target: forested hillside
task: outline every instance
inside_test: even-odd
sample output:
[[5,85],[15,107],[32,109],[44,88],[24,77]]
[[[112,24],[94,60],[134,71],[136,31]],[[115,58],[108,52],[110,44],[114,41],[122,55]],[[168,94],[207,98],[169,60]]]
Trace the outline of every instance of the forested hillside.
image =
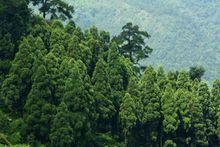
[[[210,87],[202,78],[205,71],[202,66],[194,66],[176,71],[165,71],[162,65],[155,67],[148,63],[144,66],[140,65],[140,61],[151,58],[156,51],[154,45],[149,43],[155,34],[146,31],[141,27],[130,22],[123,24],[119,34],[114,37],[109,32],[101,30],[94,26],[84,30],[83,26],[77,25],[72,19],[74,15],[74,8],[61,0],[42,1],[30,0],[0,0],[0,105],[0,146],[58,147],[177,147],[198,147],[220,147],[220,80],[216,78]],[[40,15],[33,14],[29,4],[36,6]],[[165,67],[167,62],[162,62]]]
[[217,0],[73,0],[64,0],[74,5],[76,9],[75,17],[76,21],[81,27],[86,28],[90,27],[91,25],[95,25],[102,29],[107,30],[114,34],[120,33],[120,28],[127,22],[132,22],[139,25],[142,28],[150,32],[152,36],[150,40],[148,41],[155,50],[152,55],[153,56],[144,62],[152,64],[156,67],[159,65],[164,64],[165,69],[178,69],[187,68],[193,65],[203,65],[207,70],[204,79],[211,82],[216,78],[220,78],[220,69],[218,66],[220,63],[220,49],[219,45],[220,39],[220,19],[219,21],[220,13],[220,2]]

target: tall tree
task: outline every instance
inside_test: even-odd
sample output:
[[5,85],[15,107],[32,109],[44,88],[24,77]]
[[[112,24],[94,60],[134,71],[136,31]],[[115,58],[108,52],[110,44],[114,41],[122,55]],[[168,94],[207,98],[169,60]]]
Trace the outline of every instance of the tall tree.
[[41,12],[43,16],[45,19],[48,14],[50,18],[51,19],[55,19],[59,18],[63,20],[70,19],[72,18],[72,14],[74,13],[74,9],[73,6],[69,5],[65,2],[62,0],[29,0],[34,6],[38,6],[39,8],[40,14]]
[[122,31],[120,35],[117,37],[119,45],[119,49],[120,53],[131,60],[134,64],[138,64],[138,61],[142,59],[147,58],[152,51],[152,49],[148,46],[146,45],[145,40],[146,39],[150,37],[150,35],[145,31],[140,31],[138,26],[136,25],[132,26],[134,25],[131,23],[127,23],[126,25],[122,27]]
[[[24,38],[19,47],[19,51],[16,55],[11,67],[10,72],[8,76],[5,80],[2,85],[1,96],[7,107],[9,112],[10,112],[15,115],[23,115],[23,108],[26,98],[27,95],[31,88],[31,77],[33,73],[34,63],[39,58],[41,58],[44,53],[44,46],[42,40],[39,38],[34,38],[33,36],[29,36],[26,38]],[[39,55],[39,57],[36,56]]]
[[204,67],[200,66],[192,66],[194,67],[190,67],[189,74],[190,74],[190,78],[193,80],[197,79],[197,80],[201,81],[202,76],[204,75],[205,71]]
[[206,134],[208,137],[209,142],[212,141],[210,140],[212,135],[214,134],[214,130],[212,121],[214,120],[213,102],[211,98],[211,95],[207,84],[203,82],[201,82],[198,87],[198,91],[197,93],[199,101],[202,107],[203,117],[205,124],[206,130]]
[[[6,0],[0,0],[0,18],[1,16],[0,22],[1,26],[0,31],[0,38],[2,39],[6,34],[10,34],[11,36],[12,43],[15,44],[15,48],[16,47],[13,53],[17,52],[18,42],[23,34],[24,35],[27,32],[30,19],[31,16],[30,11],[28,8],[28,6],[25,0],[10,0],[4,1]],[[4,45],[2,44],[0,44],[0,45]]]
[[174,96],[174,91],[171,84],[168,84],[162,96],[162,106],[163,120],[163,128],[164,132],[168,134],[168,137],[172,137],[172,136],[176,131],[178,127],[179,123],[178,117],[176,109],[176,103],[175,105],[176,100]]
[[10,34],[6,34],[5,36],[4,34],[4,38],[3,36],[1,40],[0,38],[0,84],[5,78],[5,77],[9,71],[9,70],[11,66],[11,61],[14,57],[15,52],[14,49],[14,45],[11,40],[11,36]]
[[[95,69],[93,74],[92,81],[94,85],[94,94],[96,103],[97,111],[99,115],[98,120],[98,128],[96,129],[102,129],[97,131],[105,132],[111,130],[110,123],[112,118],[115,113],[115,108],[113,104],[113,99],[112,90],[110,84],[109,77],[107,69],[107,65],[103,59],[101,58],[100,58],[96,65]],[[102,88],[105,87],[104,89]]]
[[[74,145],[77,146],[87,146],[91,140],[91,128],[94,117],[93,119],[94,112],[93,109],[94,100],[90,92],[92,91],[88,78],[88,76],[86,76],[86,72],[85,70],[81,71],[79,67],[79,63],[76,62],[72,68],[71,66],[70,73],[70,74],[65,84],[65,91],[63,97],[64,102],[67,104],[67,107],[71,114],[71,126],[73,130]],[[84,64],[81,61],[80,64]]]
[[122,133],[120,128],[119,119],[119,113],[120,105],[121,101],[124,96],[125,92],[127,88],[128,82],[130,77],[129,76],[129,71],[126,64],[125,64],[124,60],[119,53],[117,49],[117,45],[114,43],[112,43],[109,51],[108,52],[107,62],[108,66],[108,72],[110,84],[112,91],[113,99],[113,103],[115,107],[116,112],[113,118],[112,124],[113,128],[113,130],[116,134],[116,131],[118,134]]
[[183,89],[190,90],[191,89],[191,85],[190,80],[189,73],[185,71],[181,71],[178,75],[177,82],[176,81],[177,85],[178,90],[179,89]]
[[120,120],[122,124],[124,129],[123,130],[125,138],[125,143],[126,147],[128,143],[128,137],[131,133],[132,128],[135,126],[137,118],[135,112],[136,110],[136,106],[135,101],[131,96],[129,93],[126,93],[124,97],[122,99],[119,115],[120,115]]
[[161,104],[160,106],[161,100],[161,96],[159,90],[159,88],[157,84],[156,73],[153,68],[154,67],[148,66],[150,67],[147,67],[141,80],[140,91],[141,89],[141,97],[143,105],[143,116],[142,121],[145,127],[145,137],[147,137],[149,138],[148,143],[153,144],[157,143],[157,141],[159,138],[161,134],[158,133],[158,126],[161,120]]
[[55,110],[54,104],[53,106],[52,103],[52,93],[49,87],[50,83],[49,75],[48,74],[46,68],[42,63],[41,66],[40,64],[35,72],[35,74],[33,80],[33,84],[30,92],[28,95],[27,100],[25,106],[26,116],[25,114],[25,119],[28,126],[28,139],[31,144],[36,145],[39,143],[47,143],[49,140],[49,134],[50,132],[51,124]]
[[215,131],[215,135],[211,138],[213,138],[212,141],[213,145],[215,142],[219,142],[217,143],[220,144],[220,140],[218,138],[220,135],[220,80],[215,80],[213,84],[213,87],[211,91],[212,93],[213,110],[214,117],[212,121]]
[[63,102],[61,102],[61,103],[57,109],[59,109],[56,111],[58,111],[54,118],[51,130],[50,139],[52,145],[56,147],[64,146],[67,147],[71,147],[73,144],[74,140],[73,135],[74,137],[73,130],[71,127],[71,114],[68,109],[65,103]]

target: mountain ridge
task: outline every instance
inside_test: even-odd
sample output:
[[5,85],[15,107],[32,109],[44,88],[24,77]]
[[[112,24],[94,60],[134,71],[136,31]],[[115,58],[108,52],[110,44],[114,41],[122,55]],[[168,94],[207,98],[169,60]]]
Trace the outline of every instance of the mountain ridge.
[[157,0],[153,1],[147,0],[139,0],[137,1],[131,0],[75,0],[74,2],[70,0],[66,0],[66,2],[70,3],[76,8],[75,21],[84,28],[88,28],[95,24],[99,28],[104,29],[114,34],[118,34],[121,30],[121,27],[127,22],[132,22],[138,25],[143,29],[148,31],[152,36],[148,42],[149,44],[154,50],[150,58],[145,60],[145,63],[157,66],[163,64],[165,69],[174,70],[183,68],[187,69],[191,66],[197,65],[201,65],[205,67],[206,71],[204,78],[205,80],[210,81],[220,77],[220,69],[217,68],[220,63],[220,47],[218,43],[220,40],[220,20],[218,19],[220,15],[220,2],[216,0],[198,0],[194,1],[186,0]]

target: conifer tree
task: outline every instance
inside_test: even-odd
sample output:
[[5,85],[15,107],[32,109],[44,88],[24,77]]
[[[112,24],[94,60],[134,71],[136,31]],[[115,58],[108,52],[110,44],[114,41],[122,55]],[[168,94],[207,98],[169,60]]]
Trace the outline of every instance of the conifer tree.
[[[157,138],[162,134],[157,134],[158,125],[160,125],[161,115],[161,105],[160,107],[161,99],[159,91],[159,87],[157,85],[156,73],[153,68],[154,67],[148,66],[150,67],[147,67],[141,80],[140,91],[141,89],[141,97],[143,105],[143,118],[142,120],[145,125],[145,131],[149,133],[144,136],[149,135],[149,143],[154,144],[158,139],[161,140],[161,138]],[[147,126],[150,124],[151,124],[151,126]]]
[[102,56],[103,52],[103,47],[101,46],[101,42],[98,40],[94,40],[96,39],[92,38],[90,39],[89,39],[87,43],[92,55],[92,57],[89,65],[88,72],[89,75],[93,75],[92,74],[95,68],[95,66],[99,58]]
[[56,147],[64,146],[67,147],[71,147],[73,145],[74,137],[73,139],[74,134],[73,133],[73,129],[71,127],[71,114],[68,109],[65,103],[63,102],[62,101],[58,108],[57,113],[54,117],[54,118],[51,130],[50,139],[52,145]]
[[193,93],[192,92],[192,97],[190,101],[187,103],[189,103],[190,127],[190,135],[192,139],[191,140],[191,144],[195,145],[196,146],[204,146],[208,145],[206,134],[206,130],[205,125],[203,118],[202,108],[201,104],[200,104],[197,96]]
[[68,56],[72,57],[76,60],[82,60],[84,64],[88,67],[89,67],[92,57],[92,55],[91,51],[88,46],[86,46],[83,42],[82,44],[80,38],[76,36],[72,36],[69,42],[68,41],[68,45],[67,52]]
[[[107,69],[107,65],[103,59],[101,58],[100,58],[96,65],[95,69],[93,74],[92,81],[94,85],[95,98],[96,102],[97,111],[99,115],[98,124],[99,125],[98,128],[100,128],[104,130],[104,131],[108,131],[110,130],[109,126],[109,122],[111,122],[112,116],[113,116],[115,112],[115,108],[113,104],[113,100],[112,91],[110,85],[108,73]],[[105,87],[104,89],[102,88]]]
[[73,130],[74,145],[81,146],[89,145],[88,144],[91,138],[91,134],[92,116],[92,107],[94,103],[93,97],[90,94],[91,90],[88,81],[83,80],[88,78],[84,77],[82,72],[80,72],[79,68],[76,63],[70,70],[70,75],[67,79],[65,85],[65,92],[63,98],[64,101],[67,105],[67,107],[71,114],[71,126]]
[[193,80],[198,79],[196,80],[201,81],[201,79],[205,72],[205,69],[201,66],[193,66],[195,67],[190,67],[189,73],[190,75],[191,80]]
[[47,54],[44,59],[45,59],[45,65],[47,72],[49,76],[50,84],[48,87],[50,88],[52,95],[51,100],[52,104],[58,105],[61,101],[61,97],[59,97],[58,90],[59,85],[63,84],[62,83],[61,79],[62,80],[63,80],[60,74],[59,63],[60,60],[59,57],[57,57],[51,52]]
[[152,49],[148,46],[145,43],[145,39],[150,37],[150,35],[145,31],[140,31],[138,26],[136,25],[132,26],[134,25],[132,23],[128,23],[121,29],[123,30],[119,36],[118,35],[119,45],[120,46],[119,50],[121,54],[130,59],[130,61],[134,63],[134,64],[138,64],[139,60],[146,58],[147,58],[152,51]]
[[136,107],[135,100],[133,99],[129,93],[126,93],[124,97],[122,99],[119,115],[120,115],[120,120],[124,129],[123,130],[125,138],[125,144],[127,147],[128,139],[128,138],[131,132],[131,129],[135,126],[137,118],[135,112],[137,108]]
[[212,120],[212,121],[215,131],[215,135],[214,135],[216,139],[213,143],[215,142],[220,142],[220,141],[218,141],[218,137],[216,136],[220,136],[220,80],[215,80],[213,84],[213,87],[211,91],[212,93],[213,110],[213,112],[214,116]]
[[65,28],[65,32],[71,34],[71,36],[74,32],[76,28],[76,25],[74,21],[69,21]]
[[126,89],[125,89],[127,82],[128,79],[126,78],[127,72],[125,66],[126,65],[122,62],[121,61],[121,57],[117,50],[117,47],[113,42],[108,53],[108,57],[107,61],[108,65],[108,72],[110,84],[112,91],[113,98],[113,102],[116,112],[114,116],[112,121],[113,131],[119,133],[117,134],[123,133],[119,129],[119,114],[120,104],[123,96],[124,96]]
[[132,76],[129,81],[127,92],[131,95],[131,98],[132,96],[136,105],[135,115],[136,115],[138,123],[139,122],[141,122],[142,121],[143,107],[142,101],[140,95],[141,94],[138,83],[138,78],[134,76]]
[[29,142],[34,145],[36,145],[37,141],[41,143],[45,143],[49,141],[49,136],[51,125],[51,124],[55,110],[54,109],[54,105],[52,105],[52,99],[51,101],[52,93],[49,87],[50,83],[49,75],[48,74],[44,65],[39,65],[39,66],[36,72],[35,70],[35,75],[33,81],[32,89],[28,95],[25,107],[26,114],[25,115],[25,119],[28,126],[28,134]]
[[198,93],[197,91],[198,96],[198,99],[201,105],[203,114],[203,118],[205,122],[206,132],[207,137],[208,135],[209,142],[210,140],[210,136],[212,136],[214,132],[214,128],[212,127],[214,127],[212,122],[214,119],[213,102],[212,103],[210,92],[207,84],[202,82],[201,82],[198,87]]
[[9,71],[11,65],[11,61],[14,57],[15,52],[14,48],[14,44],[12,43],[11,36],[10,34],[6,34],[5,36],[4,34],[4,38],[3,36],[1,40],[0,38],[0,83],[4,80],[6,75]]
[[176,100],[174,96],[174,90],[172,88],[171,84],[169,84],[167,85],[162,97],[162,110],[164,119],[163,122],[163,128],[164,132],[165,132],[169,135],[173,134],[177,130],[179,123],[178,116],[176,110],[176,106],[175,104]]
[[67,3],[62,0],[27,0],[31,2],[33,2],[31,3],[35,6],[39,6],[39,10],[41,14],[42,12],[42,14],[45,19],[48,14],[50,15],[50,19],[54,19],[61,18],[59,19],[64,20],[72,18],[72,14],[74,13],[74,9],[73,6],[68,5]]
[[166,75],[162,66],[159,66],[158,70],[157,71],[157,83],[161,91],[164,91],[166,87],[167,82],[168,84],[168,80],[166,76]]
[[177,131],[178,142],[182,144],[189,145],[189,143],[191,140],[191,139],[188,132],[189,132],[190,126],[190,118],[189,114],[190,112],[189,107],[189,103],[191,100],[191,93],[188,91],[184,89],[179,89],[175,92],[174,96],[176,100],[176,109],[178,116],[179,125]]
[[[29,24],[31,16],[30,10],[28,7],[28,5],[25,0],[10,0],[4,1],[6,0],[1,0],[0,3],[0,13],[1,17],[0,22],[1,26],[0,31],[0,40],[5,37],[6,34],[10,34],[11,38],[10,39],[14,45],[14,52],[12,56],[18,51],[18,45],[20,40],[22,36],[26,34],[28,29],[29,29]],[[0,44],[1,48],[2,46],[4,44]]]
[[8,78],[4,81],[2,85],[1,96],[3,100],[8,108],[9,112],[19,115],[23,115],[23,108],[25,101],[27,95],[31,88],[31,77],[33,73],[32,68],[34,68],[34,63],[37,58],[35,55],[35,51],[41,52],[43,55],[44,50],[44,46],[42,40],[39,38],[36,39],[32,37],[34,36],[30,36],[26,38],[24,38],[19,47],[20,49],[15,58],[12,64]]
[[191,86],[190,81],[189,73],[185,71],[181,71],[178,75],[177,82],[177,86],[179,89],[183,89],[190,90]]
[[50,37],[52,29],[50,25],[43,20],[40,21],[40,23],[39,21],[37,25],[36,23],[33,27],[33,30],[32,28],[30,34],[34,36],[32,37],[40,37],[42,40],[44,44],[45,48],[45,50],[49,52],[50,48]]

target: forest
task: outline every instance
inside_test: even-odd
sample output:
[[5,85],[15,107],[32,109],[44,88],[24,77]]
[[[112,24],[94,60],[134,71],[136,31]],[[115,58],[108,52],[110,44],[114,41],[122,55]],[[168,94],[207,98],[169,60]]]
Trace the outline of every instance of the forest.
[[[118,35],[112,36],[109,32],[101,30],[94,26],[84,30],[74,22],[74,14],[75,8],[64,1],[60,0],[0,0],[0,130],[0,146],[32,147],[220,147],[220,79],[216,79],[210,85],[202,79],[206,71],[202,66],[192,66],[187,70],[164,70],[165,64],[156,68],[150,64],[142,65],[141,61],[151,56],[155,49],[148,44],[152,36],[137,25],[130,22],[123,25],[121,31]],[[35,14],[33,9],[30,5],[37,7],[39,14]]]

